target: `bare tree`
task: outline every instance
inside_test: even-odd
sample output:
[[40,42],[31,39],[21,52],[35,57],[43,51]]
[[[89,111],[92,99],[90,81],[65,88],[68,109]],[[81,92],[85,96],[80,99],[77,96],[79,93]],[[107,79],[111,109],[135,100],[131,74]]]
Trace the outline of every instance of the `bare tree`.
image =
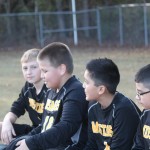
[[[60,14],[57,16],[59,29],[65,29],[65,23],[64,19],[63,14]],[[56,0],[56,7],[58,11],[62,12],[63,8],[62,10],[62,0]],[[65,33],[63,32],[61,32],[60,35],[61,38],[64,38],[65,37]]]
[[[84,13],[83,23],[85,27],[88,27],[89,25],[89,17],[88,13]],[[83,6],[84,10],[87,10],[88,8],[88,0],[83,0],[82,3],[83,1]],[[88,39],[90,35],[89,33],[89,30],[87,30],[85,31],[85,35]]]

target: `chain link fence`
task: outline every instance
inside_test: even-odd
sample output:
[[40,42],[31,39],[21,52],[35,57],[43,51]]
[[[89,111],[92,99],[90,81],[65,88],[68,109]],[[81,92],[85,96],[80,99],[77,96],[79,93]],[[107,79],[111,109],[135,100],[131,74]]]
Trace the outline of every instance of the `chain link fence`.
[[[22,43],[31,44],[36,41],[42,46],[54,41],[62,41],[68,43],[74,43],[75,34],[77,39],[77,44],[90,43],[96,43],[100,45],[107,45],[111,46],[118,45],[124,46],[128,45],[133,46],[150,46],[150,4],[131,4],[129,5],[123,5],[107,7],[100,7],[96,9],[77,11],[75,13],[66,11],[67,12],[46,12],[30,13],[8,14],[0,14],[0,44],[1,46],[5,45],[22,44]],[[76,23],[77,28],[74,28],[73,15],[75,15]]]

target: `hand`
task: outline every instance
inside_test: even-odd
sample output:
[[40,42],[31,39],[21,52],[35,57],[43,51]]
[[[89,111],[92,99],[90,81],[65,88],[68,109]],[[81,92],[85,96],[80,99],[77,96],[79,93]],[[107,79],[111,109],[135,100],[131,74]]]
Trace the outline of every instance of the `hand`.
[[19,146],[14,150],[29,150],[29,149],[26,144],[25,141],[25,139],[22,140],[17,142],[16,146]]
[[12,140],[14,135],[15,137],[16,135],[16,134],[14,130],[13,125],[12,126],[11,122],[3,122],[2,124],[1,139],[4,144],[9,144]]

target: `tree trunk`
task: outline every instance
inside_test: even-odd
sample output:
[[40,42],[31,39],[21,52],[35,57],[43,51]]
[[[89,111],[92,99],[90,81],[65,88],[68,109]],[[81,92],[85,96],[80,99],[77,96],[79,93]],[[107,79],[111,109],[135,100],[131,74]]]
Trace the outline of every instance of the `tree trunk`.
[[[83,21],[84,27],[88,27],[89,25],[89,16],[87,12],[83,14],[85,15],[84,16]],[[87,10],[88,8],[88,0],[83,0],[83,6],[84,10]],[[90,36],[89,30],[85,30],[85,35],[88,39]]]
[[[62,14],[58,14],[58,17],[57,15],[59,29],[65,29],[65,24],[64,19]],[[56,0],[56,7],[58,11],[62,12],[62,6],[61,8],[62,0]],[[66,36],[65,37],[65,32],[61,32],[60,35],[61,38],[65,38]]]
[[[10,18],[8,15],[6,18],[6,25],[8,37],[10,38],[12,34],[11,29],[11,25]],[[10,13],[10,1],[8,0],[6,0],[4,4],[7,15],[8,14]]]

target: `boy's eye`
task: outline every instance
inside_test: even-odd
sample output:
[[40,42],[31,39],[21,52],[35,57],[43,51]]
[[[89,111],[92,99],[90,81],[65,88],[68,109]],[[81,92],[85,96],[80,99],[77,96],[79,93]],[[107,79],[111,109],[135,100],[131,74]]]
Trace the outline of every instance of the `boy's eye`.
[[32,69],[36,69],[38,67],[36,66],[31,66]]
[[27,70],[27,67],[23,67],[23,70]]
[[47,73],[47,70],[42,70],[43,73]]

